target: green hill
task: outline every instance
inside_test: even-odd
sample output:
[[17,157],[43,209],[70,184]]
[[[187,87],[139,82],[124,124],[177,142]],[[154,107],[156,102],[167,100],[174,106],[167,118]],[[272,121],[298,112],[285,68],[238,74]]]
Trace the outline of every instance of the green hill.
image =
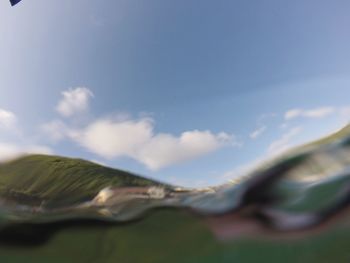
[[0,164],[0,197],[23,203],[35,205],[41,203],[44,199],[47,206],[55,206],[70,205],[75,203],[89,200],[95,196],[100,190],[108,186],[134,186],[165,185],[161,183],[132,174],[128,172],[102,166],[94,163],[79,159],[66,158],[57,156],[35,155],[28,155],[12,161]]

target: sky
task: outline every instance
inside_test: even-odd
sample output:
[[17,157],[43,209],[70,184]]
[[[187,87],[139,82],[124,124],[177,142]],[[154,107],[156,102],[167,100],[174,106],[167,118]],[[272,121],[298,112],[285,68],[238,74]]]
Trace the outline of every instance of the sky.
[[148,0],[107,0],[102,2],[95,0],[25,0],[13,7],[5,0],[0,2],[0,160],[6,160],[23,153],[41,153],[83,158],[105,165],[130,171],[159,180],[179,185],[196,186],[219,184],[238,175],[239,170],[258,160],[269,158],[291,147],[323,136],[340,128],[350,120],[350,19],[348,12],[350,5],[349,1],[291,1],[269,0],[264,1]]

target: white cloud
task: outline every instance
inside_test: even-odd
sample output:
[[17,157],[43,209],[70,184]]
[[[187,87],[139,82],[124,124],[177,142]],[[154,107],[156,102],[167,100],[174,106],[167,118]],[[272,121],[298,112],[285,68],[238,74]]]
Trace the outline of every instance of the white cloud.
[[251,139],[257,139],[258,137],[264,133],[267,127],[266,126],[262,126],[260,127],[254,131],[249,135]]
[[17,140],[16,143],[8,142],[0,142],[0,161],[4,161],[15,158],[21,155],[26,154],[38,153],[45,154],[51,154],[53,151],[48,147],[39,144],[33,143],[35,144],[29,143],[24,141],[22,137],[22,131],[18,128],[16,115],[12,112],[0,108],[0,128],[5,128],[10,134],[14,134]]
[[46,123],[41,126],[41,129],[51,140],[56,142],[61,140],[65,138],[70,134],[71,130],[65,123],[60,120],[53,120],[53,121]]
[[21,151],[27,154],[35,154],[33,153],[40,154],[53,154],[53,150],[49,147],[41,145],[31,145],[23,147]]
[[292,146],[291,143],[292,139],[296,137],[302,130],[302,128],[300,127],[294,127],[282,135],[282,137],[274,141],[269,145],[268,149],[268,153],[273,155],[281,152]]
[[146,118],[138,120],[131,120],[117,121],[110,119],[104,119],[98,120],[89,125],[84,129],[71,133],[69,137],[91,152],[106,158],[130,157],[144,164],[150,169],[155,170],[171,165],[193,159],[204,155],[214,151],[223,146],[232,142],[233,137],[225,133],[214,134],[209,131],[200,131],[196,130],[183,132],[180,136],[176,136],[162,133],[154,134],[153,120]]
[[213,134],[209,131],[202,131],[194,130],[184,132],[178,137],[168,134],[158,134],[151,138],[136,154],[136,158],[151,169],[155,170],[174,164],[194,159],[214,151],[224,145],[231,140],[230,136],[225,133]]
[[9,158],[12,158],[18,154],[18,147],[15,145],[3,143],[0,143],[0,160],[5,160]]
[[[335,114],[335,117],[340,117],[341,122],[339,126],[336,126],[336,130],[328,130],[326,134],[319,133],[319,131],[314,131],[320,137],[333,133],[344,127],[344,125],[349,123],[350,119],[350,106],[343,107],[324,107],[316,108],[309,110],[297,109],[297,108],[287,111],[284,116],[285,121],[278,126],[286,132],[279,138],[271,143],[263,156],[261,156],[254,161],[250,163],[238,166],[237,168],[228,171],[221,176],[222,179],[226,180],[230,179],[234,180],[242,176],[247,174],[276,155],[294,146],[296,146],[296,142],[309,141],[307,140],[303,140],[303,137],[295,138],[302,132],[303,128],[299,127],[290,128],[292,124],[289,120],[300,117],[313,118],[320,118],[325,117],[331,114]],[[253,138],[259,133],[260,128],[250,134],[250,137]]]
[[339,113],[341,117],[346,121],[344,122],[349,122],[350,120],[350,107],[343,107],[339,109]]
[[53,152],[50,148],[45,146],[39,145],[24,145],[26,146],[7,143],[1,143],[0,141],[0,161],[4,161],[15,158],[21,155],[26,154],[35,154],[33,153],[42,154],[52,154]]
[[113,158],[123,156],[133,156],[138,148],[146,143],[152,136],[152,131],[153,127],[151,122],[147,119],[136,121],[129,120],[120,122],[107,119],[102,119],[94,122],[84,129],[76,134],[73,139],[79,143],[90,151],[106,158]]
[[286,120],[288,120],[298,117],[302,115],[303,111],[302,109],[290,109],[292,110],[288,110],[285,114],[285,116],[284,116]]
[[0,108],[0,128],[2,127],[7,129],[11,129],[15,128],[17,122],[17,118],[15,114],[14,113]]
[[93,97],[93,93],[87,88],[83,87],[78,87],[76,88],[67,90],[67,91],[62,92],[62,96],[63,96],[62,100],[57,105],[56,109],[61,115],[65,117],[69,117],[76,114],[84,112],[88,110],[90,98],[91,98]]
[[[215,134],[207,130],[203,131],[198,130],[186,131],[177,136],[172,134],[154,132],[154,121],[150,117],[144,116],[137,120],[131,119],[125,115],[119,115],[112,118],[97,119],[91,122],[86,126],[82,126],[74,122],[69,124],[61,120],[54,120],[41,126],[42,131],[46,133],[52,141],[58,141],[64,139],[68,139],[78,144],[90,152],[107,159],[113,159],[123,157],[131,158],[145,165],[150,169],[155,170],[168,166],[194,159],[212,152],[226,145],[237,146],[241,146],[234,136],[226,133],[221,133]],[[78,88],[63,92],[63,98],[59,103],[57,107],[58,112],[65,117],[71,116],[77,113],[85,111],[88,109],[89,100],[93,95],[91,91],[85,88]]]
[[314,109],[306,111],[305,111],[304,115],[306,116],[304,117],[315,118],[322,118],[328,116],[333,113],[334,113],[335,109],[332,107],[323,107]]
[[333,107],[318,107],[320,108],[309,109],[311,110],[297,109],[292,109],[287,111],[284,116],[285,120],[289,120],[294,119],[299,117],[314,118],[322,118],[328,116],[336,111],[335,110]]

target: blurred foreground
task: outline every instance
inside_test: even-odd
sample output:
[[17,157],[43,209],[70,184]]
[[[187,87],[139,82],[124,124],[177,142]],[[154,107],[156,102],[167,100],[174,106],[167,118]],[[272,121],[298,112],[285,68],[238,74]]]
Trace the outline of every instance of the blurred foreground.
[[349,214],[350,194],[350,130],[348,125],[335,134],[285,153],[256,167],[238,180],[219,186],[202,189],[187,189],[162,183],[126,172],[105,167],[82,160],[40,155],[26,156],[0,165],[0,262],[7,262],[282,262],[349,262],[348,244],[350,240]]

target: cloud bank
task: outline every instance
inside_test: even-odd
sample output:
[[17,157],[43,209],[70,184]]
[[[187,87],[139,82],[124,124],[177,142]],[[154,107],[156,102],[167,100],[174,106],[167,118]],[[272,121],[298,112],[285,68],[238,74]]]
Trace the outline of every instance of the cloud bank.
[[[116,120],[109,118],[95,120],[85,127],[80,129],[69,129],[58,122],[52,122],[46,126],[46,131],[50,133],[53,138],[60,138],[66,136],[90,152],[107,159],[111,159],[123,157],[129,157],[143,164],[151,170],[157,170],[172,165],[188,161],[210,153],[226,145],[234,143],[234,136],[226,133],[222,133],[214,134],[209,131],[192,130],[183,132],[178,136],[166,133],[154,133],[154,121],[149,118],[144,118],[137,120]],[[55,127],[64,127],[65,134],[57,133]]]

